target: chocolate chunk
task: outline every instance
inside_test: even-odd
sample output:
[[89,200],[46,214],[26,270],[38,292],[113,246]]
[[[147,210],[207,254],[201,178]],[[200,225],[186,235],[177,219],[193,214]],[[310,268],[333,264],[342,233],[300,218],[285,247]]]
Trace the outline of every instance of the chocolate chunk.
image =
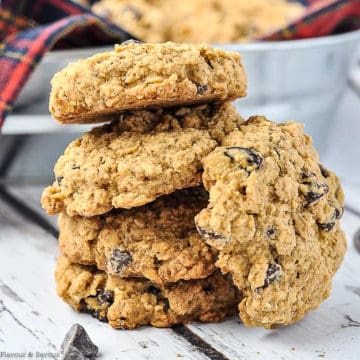
[[313,173],[302,172],[301,175],[301,176],[303,180],[311,178],[317,176]]
[[360,253],[360,229],[358,229],[354,235],[353,242],[354,242],[354,246],[358,253]]
[[204,240],[217,241],[227,242],[227,239],[223,236],[215,232],[196,225],[198,231],[200,235]]
[[335,208],[334,218],[337,220],[340,220],[342,217],[344,212],[344,208],[343,207],[340,209]]
[[[106,306],[102,308],[96,309],[89,307],[85,300],[83,298],[80,303],[81,307],[81,312],[87,313],[102,322],[107,322],[107,319],[105,309],[107,309],[108,306]],[[99,299],[95,299],[99,302],[99,306],[101,306]],[[96,298],[96,296],[92,297],[89,298]]]
[[320,169],[321,173],[324,178],[328,178],[330,174],[329,173],[327,169],[321,164],[319,164]]
[[160,261],[155,255],[154,260],[154,265],[161,265],[162,263],[161,259]]
[[106,304],[110,305],[113,303],[114,297],[114,292],[108,290],[106,291],[102,289],[97,289],[98,293],[97,297],[100,303],[102,304],[106,303]]
[[336,223],[334,222],[331,222],[327,223],[317,223],[319,228],[327,232],[331,230],[332,230]]
[[56,180],[59,186],[61,186],[61,183],[64,177],[63,176],[60,176],[56,177]]
[[143,42],[139,40],[132,39],[128,39],[130,40],[127,40],[121,43],[121,45],[136,44],[142,44]]
[[275,234],[275,229],[272,227],[271,227],[267,229],[266,234],[267,237],[272,238]]
[[206,93],[208,90],[208,85],[206,84],[202,85],[198,84],[196,84],[197,89],[197,93],[201,95]]
[[89,307],[85,299],[81,300],[82,311],[90,314],[94,317],[103,322],[107,322],[106,313],[107,315],[107,310],[112,304],[114,300],[114,295],[113,291],[110,291],[102,289],[97,289],[96,295],[88,297],[91,299],[96,301],[95,307]]
[[275,281],[279,280],[281,276],[281,266],[278,264],[270,263],[272,264],[269,264],[264,282],[264,286],[267,286],[271,284]]
[[156,295],[160,294],[161,291],[157,288],[152,285],[148,288],[147,292],[149,293],[158,296]]
[[204,59],[205,61],[211,69],[214,69],[213,65],[211,63],[210,59],[204,56]]
[[104,316],[101,310],[89,308],[90,307],[85,306],[82,310],[82,312],[89,314],[93,317],[102,322],[107,322],[107,320],[106,316]]
[[308,186],[308,190],[307,191],[304,195],[306,200],[305,207],[307,207],[313,204],[329,192],[329,188],[327,184],[316,181],[311,181],[313,182],[309,182],[303,183]]
[[237,147],[229,147],[224,151],[224,155],[232,160],[237,164],[238,164],[241,169],[245,170],[248,175],[250,175],[251,171],[258,169],[261,165],[263,161],[262,157],[259,153],[254,150],[249,148]]
[[74,359],[91,359],[97,356],[98,352],[98,347],[93,343],[85,330],[82,326],[78,324],[74,324],[67,333],[61,345],[60,350],[62,354],[62,358],[67,360]]
[[120,250],[121,249],[114,248],[112,250],[110,259],[108,261],[108,265],[114,273],[119,274],[120,274],[123,269],[131,264],[133,260],[132,256],[129,252]]
[[80,166],[77,165],[73,165],[72,168],[73,170],[80,169]]
[[82,354],[80,350],[79,350],[73,346],[69,346],[62,355],[60,359],[61,360],[87,360],[90,359],[83,354]]
[[212,285],[211,284],[207,284],[207,285],[203,287],[203,290],[207,293],[211,293],[209,292],[213,291]]
[[324,223],[317,223],[319,228],[327,232],[328,231],[332,230],[338,220],[340,220],[343,214],[343,208],[340,209],[336,208],[335,207],[334,212],[331,218],[328,222]]

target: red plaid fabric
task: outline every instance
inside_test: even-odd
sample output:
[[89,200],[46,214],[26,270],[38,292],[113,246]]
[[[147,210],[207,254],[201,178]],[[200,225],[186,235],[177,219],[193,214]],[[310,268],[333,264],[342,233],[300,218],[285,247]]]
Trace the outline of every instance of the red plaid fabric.
[[0,101],[0,129],[8,113],[12,110],[17,96],[31,74],[46,52],[53,48],[57,48],[104,45],[122,41],[132,38],[128,33],[92,13],[87,9],[69,0],[2,0],[0,8]]
[[304,2],[307,6],[307,10],[304,16],[294,22],[284,29],[279,30],[263,39],[272,41],[300,39],[324,36],[326,35],[354,30],[360,28],[360,0],[309,0]]
[[[65,48],[111,44],[115,42],[121,42],[133,37],[122,29],[90,12],[90,10],[69,0],[0,0],[0,129],[7,115],[12,109],[17,96],[31,74],[46,52],[54,48]],[[264,40],[284,40],[306,38],[327,35],[331,33],[356,29],[360,28],[360,0],[298,0],[308,6],[308,10],[303,18],[297,20],[286,28],[267,36]]]

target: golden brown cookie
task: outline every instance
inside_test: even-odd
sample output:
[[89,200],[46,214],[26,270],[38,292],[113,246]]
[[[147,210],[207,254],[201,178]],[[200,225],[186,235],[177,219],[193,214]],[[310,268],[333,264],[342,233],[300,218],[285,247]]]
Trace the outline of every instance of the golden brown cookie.
[[197,227],[204,240],[220,252],[216,265],[225,273],[231,273],[235,284],[245,296],[239,306],[241,318],[245,325],[271,328],[277,325],[287,325],[299,320],[308,312],[318,307],[330,294],[332,278],[343,258],[346,248],[346,239],[338,224],[343,212],[344,198],[338,178],[319,164],[318,156],[311,143],[311,139],[303,133],[302,125],[291,122],[282,124],[273,123],[262,117],[253,117],[236,131],[224,138],[222,147],[217,148],[203,160],[204,170],[203,178],[204,184],[210,195],[210,204],[196,218]]
[[190,108],[174,108],[166,110],[140,111],[121,115],[118,121],[92,130],[70,144],[55,166],[55,181],[53,186],[46,188],[42,197],[42,205],[50,215],[65,212],[70,216],[91,216],[103,214],[114,208],[130,208],[143,205],[151,202],[161,195],[168,194],[176,190],[200,185],[202,168],[201,159],[212,151],[216,145],[225,135],[238,127],[243,121],[231,105],[226,103],[197,106]]
[[51,82],[52,86],[50,97],[49,109],[53,116],[62,123],[97,122],[112,119],[114,115],[122,111],[152,107],[160,107],[177,106],[214,101],[230,100],[246,95],[246,76],[238,53],[228,52],[218,49],[214,49],[207,45],[198,45],[176,44],[171,42],[155,44],[130,41],[121,45],[117,45],[113,51],[104,52],[83,60],[70,64],[54,76]]
[[166,35],[168,20],[168,18],[159,5],[158,1],[148,0],[101,0],[92,5],[92,11],[101,16],[106,18],[138,38],[144,41],[151,42],[162,42],[166,41]]
[[215,269],[217,251],[211,248],[202,240],[195,227],[194,218],[199,211],[208,205],[208,194],[201,188],[181,190],[169,195],[161,197],[154,202],[145,206],[128,210],[114,210],[108,214],[88,218],[82,217],[71,217],[61,214],[59,220],[60,235],[59,239],[61,252],[73,263],[96,266],[110,275],[116,275],[123,278],[134,277],[141,277],[149,279],[154,283],[175,282],[179,280],[187,280],[204,278],[210,275]]
[[110,276],[89,266],[72,264],[66,257],[59,257],[55,274],[58,295],[76,310],[82,312],[86,312],[103,321],[108,321],[112,327],[123,329],[133,329],[142,325],[150,324],[156,327],[168,327],[178,324],[188,323],[192,321],[215,322],[222,320],[225,316],[234,314],[236,310],[236,304],[239,300],[239,296],[229,277],[222,275],[217,271],[205,279],[185,281],[181,281],[161,287],[153,285],[150,281],[142,279],[122,279],[116,276]]
[[91,7],[95,13],[107,18],[143,41],[150,42],[160,42],[167,41],[197,43],[233,43],[253,40],[266,35],[273,31],[286,27],[290,22],[303,15],[306,8],[298,2],[283,0],[181,0],[101,0]]

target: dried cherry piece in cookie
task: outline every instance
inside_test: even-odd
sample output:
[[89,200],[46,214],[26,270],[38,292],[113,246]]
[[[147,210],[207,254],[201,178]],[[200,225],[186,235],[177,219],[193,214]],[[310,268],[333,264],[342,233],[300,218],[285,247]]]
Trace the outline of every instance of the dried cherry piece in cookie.
[[307,182],[303,183],[300,189],[303,193],[305,198],[305,207],[312,205],[329,192],[329,186],[325,183],[324,183],[314,180],[315,181]]
[[108,267],[110,267],[111,272],[118,274],[120,274],[124,268],[128,266],[132,263],[133,259],[132,255],[129,252],[120,250],[121,249],[114,248],[113,250],[112,248],[111,256],[108,262]]
[[263,161],[262,156],[258,152],[253,149],[241,147],[233,146],[235,147],[227,147],[224,151],[224,155],[228,157],[237,164],[238,164],[240,168],[244,170],[248,175],[254,170],[258,169],[261,165]]
[[98,353],[98,348],[91,340],[89,336],[85,330],[82,326],[78,324],[74,324],[67,333],[61,345],[60,351],[63,355],[63,359],[83,359],[94,358]]

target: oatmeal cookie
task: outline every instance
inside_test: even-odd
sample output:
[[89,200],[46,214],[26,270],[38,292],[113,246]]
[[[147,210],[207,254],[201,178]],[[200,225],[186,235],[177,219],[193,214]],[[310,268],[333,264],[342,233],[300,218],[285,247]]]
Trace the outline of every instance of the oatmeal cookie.
[[166,34],[168,18],[159,5],[157,1],[149,0],[101,0],[92,5],[92,11],[97,14],[108,19],[128,32],[140,39],[147,42],[162,42],[166,41]]
[[210,195],[209,206],[196,217],[197,228],[206,242],[220,252],[216,265],[225,273],[231,273],[235,284],[244,296],[239,306],[241,318],[245,325],[271,328],[277,325],[287,325],[299,320],[308,312],[318,307],[330,294],[332,278],[343,258],[346,248],[346,239],[338,224],[343,212],[344,197],[340,184],[336,175],[319,164],[318,156],[311,143],[311,138],[303,134],[302,125],[291,122],[279,124],[268,121],[262,117],[253,117],[236,131],[224,138],[222,147],[217,148],[203,160],[204,169],[203,182]]
[[217,271],[205,279],[185,281],[181,281],[161,287],[153,285],[150,281],[143,279],[123,279],[117,276],[110,276],[90,266],[72,264],[66,257],[59,257],[55,274],[58,295],[76,310],[82,312],[87,312],[102,321],[107,321],[113,328],[128,329],[133,329],[142,325],[150,324],[156,327],[168,327],[178,324],[188,323],[192,321],[215,322],[222,320],[225,316],[234,314],[236,310],[236,304],[239,300],[239,296],[229,277],[222,275]]
[[161,107],[176,106],[215,101],[231,100],[246,95],[246,77],[239,54],[234,52],[226,52],[220,49],[214,49],[207,45],[199,45],[177,44],[171,42],[155,44],[130,41],[121,45],[117,45],[113,51],[103,52],[86,59],[70,64],[54,76],[51,82],[52,86],[50,97],[49,109],[53,116],[62,123],[95,122],[113,119],[114,115],[122,111],[152,107]]
[[163,3],[164,12],[168,14],[171,24],[169,28],[169,39],[176,42],[184,42],[199,43],[203,42],[214,43],[231,43],[242,42],[257,39],[286,26],[292,21],[304,14],[305,10],[304,6],[297,2],[291,2],[284,0],[203,0],[192,1],[186,0],[181,1],[175,0],[168,0]]
[[65,214],[60,215],[59,222],[60,233],[59,240],[61,251],[71,262],[86,265],[96,265],[98,269],[103,270],[110,275],[116,275],[123,278],[134,277],[141,277],[149,279],[154,283],[175,282],[182,280],[198,279],[207,277],[214,271],[217,251],[206,245],[196,230],[194,216],[207,206],[208,198],[207,193],[201,188],[192,188],[178,191],[172,194],[159,198],[154,202],[145,206],[128,210],[114,210],[106,215],[87,218],[83,217],[69,217]]
[[42,197],[42,205],[50,215],[65,212],[70,216],[91,216],[103,214],[114,208],[131,208],[149,203],[162,195],[169,194],[176,190],[201,185],[201,159],[211,152],[222,138],[240,125],[243,121],[232,106],[226,103],[204,105],[191,108],[174,108],[166,110],[140,111],[121,116],[118,121],[92,130],[70,144],[55,166],[55,181],[53,186],[46,188]]

